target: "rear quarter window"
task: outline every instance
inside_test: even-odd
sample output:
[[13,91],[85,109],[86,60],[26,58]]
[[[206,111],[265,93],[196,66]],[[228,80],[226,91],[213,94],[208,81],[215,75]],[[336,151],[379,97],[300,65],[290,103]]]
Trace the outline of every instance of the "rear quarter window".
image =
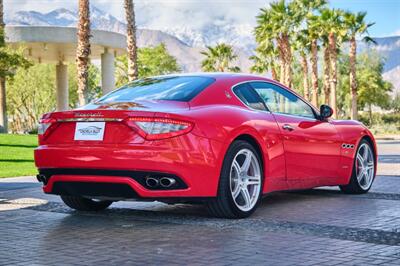
[[167,77],[158,77],[142,79],[139,80],[126,85],[110,93],[99,99],[96,103],[121,102],[147,100],[163,100],[182,101],[186,102],[191,100],[207,87],[213,83],[215,79],[209,77],[189,76],[180,77],[176,76],[169,76]]
[[246,105],[254,109],[259,110],[266,110],[266,108],[262,100],[254,90],[248,83],[244,83],[242,84],[236,85],[233,90],[234,92],[241,101]]

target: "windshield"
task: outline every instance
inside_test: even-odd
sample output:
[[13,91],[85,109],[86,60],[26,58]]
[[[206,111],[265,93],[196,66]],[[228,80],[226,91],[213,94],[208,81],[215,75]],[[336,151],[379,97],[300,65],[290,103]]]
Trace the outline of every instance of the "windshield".
[[168,77],[160,77],[141,79],[124,86],[100,98],[96,103],[119,102],[124,102],[146,100],[156,100],[189,101],[192,99],[208,86],[215,81],[213,78],[205,77],[191,76],[175,77],[172,76]]

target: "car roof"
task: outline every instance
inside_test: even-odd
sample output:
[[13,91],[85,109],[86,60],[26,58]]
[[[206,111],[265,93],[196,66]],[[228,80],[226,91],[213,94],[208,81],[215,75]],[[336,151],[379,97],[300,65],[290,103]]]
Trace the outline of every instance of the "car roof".
[[219,72],[195,72],[191,73],[181,73],[171,74],[159,76],[157,77],[169,77],[167,76],[176,77],[195,76],[204,77],[215,78],[213,79],[219,80],[232,78],[251,79],[260,79],[272,81],[272,80],[266,77],[255,75],[243,73],[220,72]]

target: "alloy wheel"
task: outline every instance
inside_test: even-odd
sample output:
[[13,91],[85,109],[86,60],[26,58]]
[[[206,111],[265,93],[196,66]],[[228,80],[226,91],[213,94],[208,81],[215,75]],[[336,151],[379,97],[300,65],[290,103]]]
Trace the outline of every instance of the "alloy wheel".
[[374,157],[372,152],[371,149],[368,144],[364,143],[363,143],[359,148],[357,152],[356,163],[356,172],[357,180],[359,184],[362,189],[367,190],[369,189],[373,181],[375,169]]
[[260,165],[256,156],[251,150],[247,149],[241,149],[235,156],[231,166],[230,177],[230,187],[233,200],[236,205],[240,210],[244,211],[248,211],[252,209],[256,204],[258,200],[260,194],[261,184],[261,170]]

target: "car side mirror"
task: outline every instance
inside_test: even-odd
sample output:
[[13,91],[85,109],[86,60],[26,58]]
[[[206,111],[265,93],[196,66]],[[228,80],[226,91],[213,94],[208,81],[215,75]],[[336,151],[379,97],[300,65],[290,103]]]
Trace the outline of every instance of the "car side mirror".
[[326,105],[321,105],[320,108],[320,114],[321,120],[323,120],[332,116],[333,114],[333,110],[330,106]]

